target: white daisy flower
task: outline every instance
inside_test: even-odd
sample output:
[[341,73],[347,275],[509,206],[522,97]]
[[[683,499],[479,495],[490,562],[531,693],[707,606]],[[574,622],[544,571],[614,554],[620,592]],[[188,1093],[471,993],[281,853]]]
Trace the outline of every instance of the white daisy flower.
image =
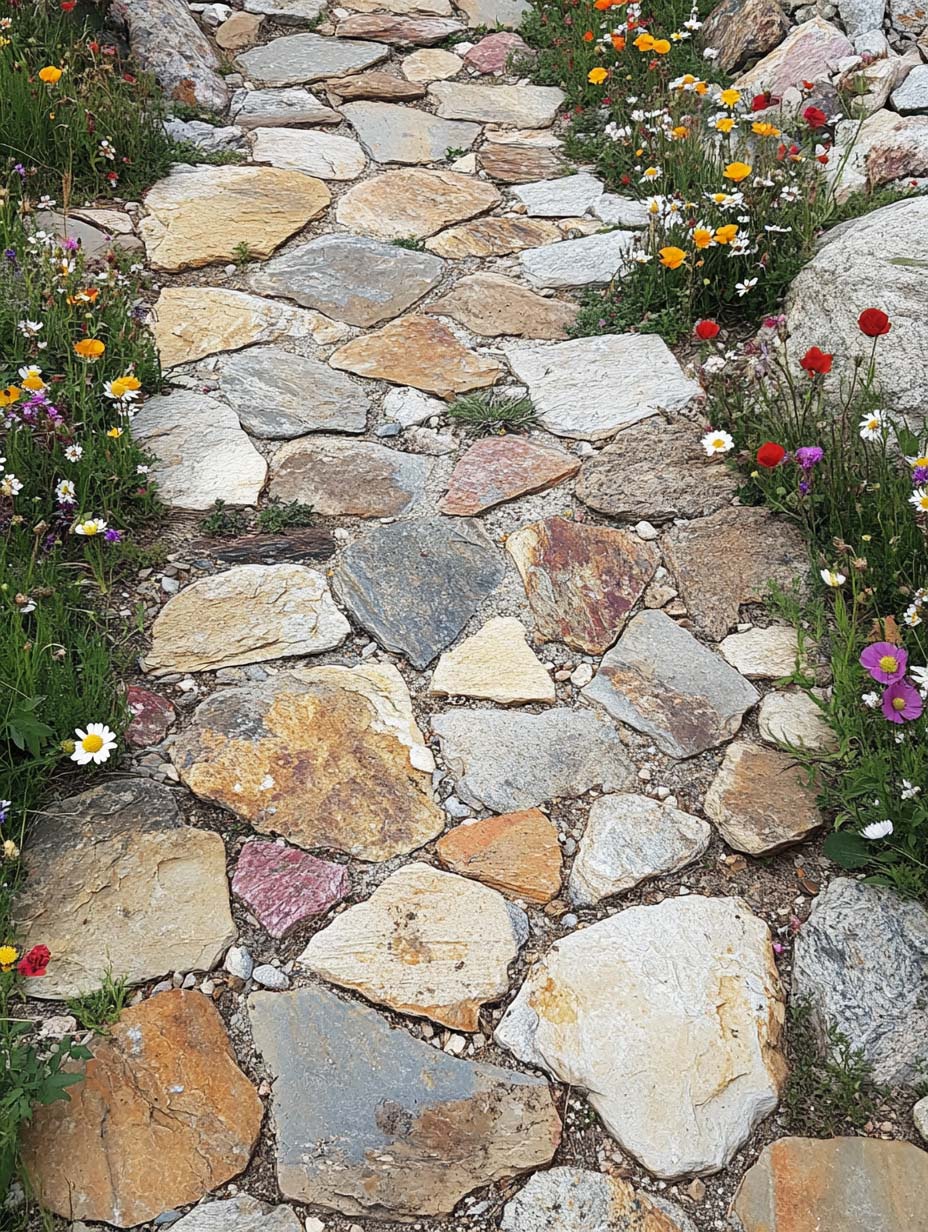
[[834,571],[826,568],[820,571],[820,576],[823,582],[830,588],[839,588],[844,585],[847,577],[838,571]]
[[108,525],[106,521],[100,518],[94,517],[79,520],[72,528],[72,532],[78,535],[89,537],[95,536],[104,532],[108,529]]
[[7,497],[12,497],[17,495],[23,488],[23,484],[15,475],[10,473],[5,475],[0,481],[0,495]]
[[56,485],[55,492],[56,498],[59,504],[72,503],[76,502],[76,489],[73,481],[67,479],[63,479]]
[[98,723],[87,724],[86,730],[74,729],[77,738],[75,750],[71,755],[71,759],[81,765],[92,763],[96,765],[102,764],[108,760],[111,753],[117,746],[115,735],[106,724]]
[[918,510],[928,512],[928,487],[922,487],[916,489],[909,498],[909,502]]
[[43,328],[43,323],[25,319],[18,322],[17,327],[24,337],[30,338],[36,336]]
[[869,415],[862,418],[859,425],[859,434],[861,438],[866,441],[875,441],[881,439],[883,422],[881,411],[874,411]]
[[737,282],[735,288],[739,297],[743,297],[751,291],[758,281],[757,277],[750,279],[746,279],[742,282]]
[[733,447],[734,441],[731,435],[724,431],[711,431],[702,436],[701,443],[707,455],[711,456],[728,453]]
[[880,821],[870,823],[861,830],[861,836],[869,840],[877,840],[887,837],[892,834],[894,829],[893,822],[889,819],[885,819]]
[[68,461],[73,462],[79,461],[83,454],[83,450],[81,446],[77,444],[74,444],[67,447],[64,451],[65,457]]

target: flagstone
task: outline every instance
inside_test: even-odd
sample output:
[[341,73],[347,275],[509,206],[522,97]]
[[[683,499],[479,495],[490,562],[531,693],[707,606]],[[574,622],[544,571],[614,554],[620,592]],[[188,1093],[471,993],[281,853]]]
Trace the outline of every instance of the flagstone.
[[338,234],[321,236],[300,247],[290,249],[260,266],[250,277],[250,286],[264,294],[287,297],[304,306],[314,308],[351,325],[369,327],[396,316],[410,307],[441,280],[445,267],[442,261],[429,254],[412,251],[364,237]]
[[518,184],[544,177],[560,175],[565,166],[564,159],[557,149],[533,144],[521,144],[503,143],[487,140],[478,152],[478,165],[487,175],[494,179],[507,184]]
[[271,88],[267,89],[239,89],[232,95],[230,115],[234,123],[245,129],[263,128],[292,125],[337,124],[342,120],[337,111],[325,105],[312,93],[302,88]]
[[154,1219],[167,1209],[195,1202],[245,1170],[258,1139],[264,1110],[257,1091],[237,1065],[222,1019],[210,1000],[199,991],[171,990],[123,1010],[118,1020],[93,1042],[93,1059],[87,1062],[84,1080],[68,1088],[68,1098],[35,1108],[22,1140],[24,1163],[41,1206],[69,1221],[100,1221],[126,1229]]
[[475,68],[482,74],[501,73],[506,69],[512,56],[517,59],[531,54],[530,48],[517,33],[503,31],[487,34],[468,50],[464,58],[466,64]]
[[244,0],[244,11],[266,15],[282,25],[295,25],[308,24],[316,21],[325,6],[325,0]]
[[426,240],[426,249],[443,257],[452,258],[500,256],[544,244],[558,242],[562,234],[554,224],[534,219],[502,217],[487,217],[463,223],[443,231]]
[[342,106],[342,113],[355,130],[362,144],[372,159],[380,163],[429,163],[444,160],[449,148],[469,149],[480,134],[480,126],[442,119],[425,111],[380,101],[350,102]]
[[612,645],[654,574],[661,557],[656,548],[630,532],[586,524],[556,516],[522,527],[507,538],[506,547],[521,575],[540,639],[560,642],[589,653],[601,654]]
[[309,84],[368,68],[386,58],[389,51],[378,43],[329,38],[313,33],[299,33],[274,39],[269,43],[242,53],[237,58],[237,63],[245,77],[258,87],[278,87]]
[[545,446],[527,438],[510,434],[502,437],[485,437],[475,442],[460,458],[450,478],[448,491],[438,505],[441,512],[451,515],[470,516],[527,494],[546,490],[576,473],[580,465],[579,460],[563,451]]
[[214,371],[219,383],[219,393],[232,407],[244,428],[254,436],[267,439],[287,439],[315,431],[364,432],[370,403],[366,388],[320,361],[288,352],[276,346],[261,346],[221,356]]
[[736,850],[755,856],[773,853],[803,840],[820,827],[823,819],[817,807],[815,790],[807,785],[804,771],[789,754],[738,739],[728,746],[722,763],[705,796],[704,807],[706,814],[716,825],[725,841]]
[[480,526],[474,520],[435,518],[414,519],[375,527],[349,546],[343,553],[332,577],[337,593],[356,621],[387,649],[405,655],[413,666],[423,670],[461,631],[482,603],[496,589],[506,572],[502,557]]
[[506,1203],[500,1225],[501,1232],[648,1232],[697,1232],[695,1225],[679,1206],[658,1194],[638,1190],[620,1177],[573,1167],[556,1167],[534,1173],[520,1191]]
[[401,70],[405,78],[412,82],[427,84],[433,81],[446,79],[454,76],[464,68],[464,61],[452,52],[437,48],[423,48],[405,57],[402,62]]
[[392,517],[405,513],[422,501],[433,464],[426,458],[368,441],[355,441],[334,437],[316,436],[292,441],[277,452],[271,465],[270,496],[286,503],[296,501],[310,506],[316,514],[323,516]]
[[140,227],[150,263],[154,269],[175,272],[233,259],[243,245],[252,257],[266,257],[288,238],[326,210],[331,196],[322,182],[307,175],[274,167],[240,166],[175,166],[167,177],[156,182],[145,196],[145,212]]
[[745,632],[729,634],[719,645],[719,651],[732,666],[748,679],[775,679],[791,676],[794,672],[800,657],[797,631],[790,625],[773,625],[766,628],[753,628]]
[[367,377],[416,388],[443,398],[494,384],[501,371],[499,364],[481,356],[463,346],[447,326],[427,316],[411,315],[392,322],[378,330],[344,344],[331,355],[329,362],[333,367]]
[[150,476],[158,482],[160,498],[173,509],[208,510],[218,498],[233,506],[250,506],[256,504],[267,475],[267,464],[242,429],[235,411],[213,398],[187,390],[176,390],[169,395],[155,395],[146,401],[133,418],[132,429],[135,440],[155,457]]
[[294,341],[309,339],[321,344],[339,341],[349,333],[346,327],[319,314],[226,288],[187,286],[163,288],[155,305],[152,329],[164,369],[194,361],[219,352],[238,350],[253,344],[277,342],[285,338]]
[[515,909],[495,889],[415,861],[393,872],[365,902],[350,907],[312,937],[297,961],[302,968],[398,1012],[426,1018],[456,1030],[475,1032],[480,1024],[480,1009],[486,1003],[499,1001],[509,989],[508,970],[528,932],[526,917],[514,918]]
[[513,190],[515,198],[524,205],[530,217],[565,217],[582,216],[592,208],[604,192],[603,182],[589,173],[581,172],[576,174],[555,179],[547,179],[534,183],[524,184]]
[[566,97],[558,87],[525,85],[488,85],[459,82],[436,82],[429,87],[428,96],[438,102],[437,114],[443,117],[524,128],[538,128],[552,124]]
[[201,1203],[172,1225],[176,1232],[303,1232],[303,1226],[295,1212],[286,1205],[273,1206],[245,1194],[241,1194],[228,1199]]
[[200,797],[221,805],[264,833],[275,833],[305,848],[329,848],[363,860],[380,861],[418,848],[442,831],[445,815],[433,800],[430,777],[435,763],[416,725],[409,694],[399,672],[390,664],[367,663],[354,668],[335,666],[293,669],[260,681],[214,693],[195,710],[190,724],[179,736],[171,754],[183,782]]
[[469,27],[485,27],[494,28],[498,26],[519,27],[524,16],[532,10],[528,0],[456,0],[456,7],[466,14]]
[[251,838],[241,849],[232,881],[232,892],[253,914],[261,926],[274,938],[281,939],[308,920],[325,913],[349,894],[349,876],[345,865],[319,859],[298,849],[279,842]]
[[633,198],[604,192],[592,205],[591,213],[606,225],[628,228],[648,227],[651,219],[646,203]]
[[772,743],[819,752],[835,751],[838,747],[838,737],[827,722],[822,708],[816,699],[801,689],[789,689],[784,691],[768,693],[762,700],[758,713],[758,728],[762,738]]
[[23,951],[38,943],[48,946],[54,956],[46,975],[29,980],[29,996],[57,1001],[99,990],[108,971],[132,985],[179,970],[211,970],[236,935],[230,911],[223,842],[217,833],[185,826],[169,789],[148,779],[107,780],[96,787],[46,806],[34,824],[23,857],[26,874],[14,906]]
[[634,773],[614,725],[595,712],[561,707],[534,714],[509,710],[457,709],[432,717],[431,726],[438,738],[445,763],[454,775],[456,795],[470,805],[503,812],[530,808],[556,798],[577,798],[596,786],[610,792],[630,788]]
[[462,824],[442,836],[436,844],[436,853],[441,863],[455,872],[485,883],[509,896],[537,903],[547,903],[557,895],[561,886],[562,856],[557,827],[540,809],[532,808]]
[[151,645],[144,662],[145,670],[155,675],[178,672],[198,672],[292,656],[320,653],[342,644],[351,628],[331,598],[326,580],[320,573],[301,565],[284,563],[269,566],[240,565],[221,573],[199,578],[169,599],[156,618],[152,628]]
[[662,612],[650,609],[634,616],[616,645],[604,657],[592,682],[582,690],[585,697],[604,706],[611,715],[653,739],[661,750],[673,758],[687,758],[710,749],[736,735],[745,712],[760,699],[756,690],[723,660]]
[[388,419],[400,424],[403,428],[419,425],[433,417],[443,415],[446,410],[445,404],[437,399],[431,398],[416,389],[408,388],[391,388],[385,396],[382,405],[383,414]]
[[251,132],[251,159],[257,163],[268,163],[275,167],[302,172],[326,180],[349,180],[357,178],[368,164],[363,149],[355,140],[343,135],[297,128],[275,127],[266,128],[256,127]]
[[425,96],[425,86],[405,79],[387,71],[374,70],[352,76],[332,78],[324,82],[324,88],[331,94],[344,101],[359,99],[380,99],[398,102],[415,100]]
[[377,1011],[342,1000],[322,987],[310,986],[283,993],[256,993],[249,1001],[252,1036],[272,1080],[272,1107],[276,1136],[273,1152],[279,1188],[286,1198],[350,1216],[403,1221],[449,1213],[468,1192],[549,1163],[558,1145],[561,1125],[546,1081],[508,1069],[457,1059],[396,1027]]
[[541,296],[529,290],[519,283],[497,274],[486,272],[460,278],[449,293],[430,303],[425,312],[449,317],[479,335],[491,337],[506,336],[552,339],[565,339],[567,329],[576,319],[577,305]]
[[214,35],[217,46],[224,51],[238,51],[253,45],[258,39],[263,21],[261,16],[237,10],[219,26]]
[[463,696],[492,701],[505,705],[534,702],[555,702],[556,696],[553,680],[527,643],[525,626],[518,620],[510,617],[493,617],[476,633],[442,655],[432,677],[428,693],[437,696]]
[[460,173],[409,168],[385,173],[366,180],[350,189],[339,199],[336,209],[337,220],[341,225],[384,240],[426,237],[446,227],[485,212],[500,202],[499,191],[488,183]]
[[634,238],[634,232],[614,229],[572,239],[534,249],[522,250],[519,259],[524,275],[533,286],[560,289],[606,285],[627,265]]
[[341,7],[357,12],[371,13],[386,10],[395,15],[415,15],[452,16],[452,8],[449,0],[345,0]]
[[228,104],[228,88],[219,73],[220,58],[198,25],[184,0],[146,0],[146,4],[136,4],[128,0],[116,0],[112,7],[114,20],[125,27],[132,53],[139,66],[154,76],[168,97],[196,109],[222,113]]
[[338,39],[352,38],[367,39],[403,48],[407,47],[430,46],[444,41],[452,35],[461,33],[463,28],[460,22],[450,17],[410,15],[378,12],[369,14],[356,14],[340,19],[334,33]]

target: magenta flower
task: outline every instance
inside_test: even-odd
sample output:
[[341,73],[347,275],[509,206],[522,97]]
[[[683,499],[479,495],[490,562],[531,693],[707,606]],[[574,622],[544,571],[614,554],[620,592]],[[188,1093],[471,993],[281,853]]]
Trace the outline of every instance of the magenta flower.
[[824,452],[822,448],[817,446],[804,446],[798,448],[795,452],[795,457],[797,462],[804,471],[810,470],[822,460],[824,456]]
[[922,715],[924,706],[920,693],[905,679],[890,684],[884,692],[882,700],[882,713],[888,721],[899,724],[917,719]]
[[904,649],[887,642],[876,642],[866,647],[860,656],[859,662],[874,680],[884,684],[892,684],[900,680],[904,676],[907,665],[907,654]]

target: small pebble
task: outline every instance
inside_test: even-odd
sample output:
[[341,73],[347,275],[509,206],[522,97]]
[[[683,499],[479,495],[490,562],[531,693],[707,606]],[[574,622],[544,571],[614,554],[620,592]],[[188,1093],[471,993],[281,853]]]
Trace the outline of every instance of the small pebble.
[[215,984],[213,980],[209,979],[205,979],[200,986],[200,991],[208,996],[212,995],[215,988]]
[[659,534],[658,530],[648,521],[641,521],[635,525],[636,534],[643,540],[648,541],[652,541],[657,539]]
[[565,855],[569,857],[574,855],[577,849],[577,844],[575,839],[568,837],[563,844],[563,851]]
[[594,673],[592,666],[588,663],[584,662],[578,665],[570,675],[570,680],[576,687],[581,688],[589,684],[593,677]]
[[290,987],[290,981],[284,973],[270,964],[263,964],[254,968],[252,972],[252,977],[256,983],[266,988],[276,990],[284,990]]
[[454,818],[459,819],[463,819],[471,816],[472,812],[471,808],[458,799],[455,795],[450,795],[444,802],[444,809]]
[[572,913],[567,913],[561,917],[561,925],[566,929],[571,929],[576,927],[579,921],[577,916]]
[[395,423],[386,423],[375,428],[375,436],[382,438],[389,438],[399,436],[402,431],[402,425]]
[[224,961],[224,968],[230,974],[244,981],[251,977],[254,966],[253,958],[246,947],[233,946],[227,951]]
[[459,1035],[451,1035],[444,1046],[444,1051],[450,1055],[459,1056],[464,1052],[467,1042],[465,1038]]
[[305,1232],[324,1232],[326,1226],[323,1221],[315,1217],[307,1217],[305,1221]]
[[174,986],[172,980],[167,979],[159,982],[151,989],[150,995],[153,996],[160,993],[172,990]]
[[699,1178],[695,1178],[687,1187],[685,1191],[692,1200],[698,1202],[703,1201],[706,1195],[706,1186]]

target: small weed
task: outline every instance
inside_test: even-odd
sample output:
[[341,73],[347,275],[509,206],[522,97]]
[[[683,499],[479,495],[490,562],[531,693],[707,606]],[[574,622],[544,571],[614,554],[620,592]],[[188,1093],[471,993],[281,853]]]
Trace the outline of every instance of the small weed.
[[244,533],[247,529],[243,512],[238,509],[228,508],[223,500],[217,499],[212,509],[199,524],[200,531],[208,536],[225,537],[231,537]]
[[111,970],[106,970],[101,987],[93,992],[76,997],[69,998],[66,1003],[69,1011],[85,1029],[90,1030],[97,1034],[107,1034],[109,1029],[119,1018],[128,1001],[129,989],[127,977],[114,977]]
[[448,410],[448,419],[477,435],[497,434],[522,431],[536,424],[537,419],[531,399],[527,397],[513,398],[498,394],[470,393],[456,400]]
[[412,251],[423,251],[425,246],[423,240],[415,237],[396,238],[392,242],[394,246]]
[[830,1024],[825,1034],[824,1046],[819,1040],[810,1003],[796,1000],[791,1006],[789,1018],[788,1049],[791,1071],[784,1090],[783,1105],[788,1131],[795,1135],[829,1138],[862,1129],[874,1117],[882,1090],[873,1082],[872,1067],[860,1050],[854,1047],[836,1026]]
[[468,152],[465,148],[457,147],[448,147],[445,152],[445,156],[446,160],[452,161],[462,157]]
[[241,241],[233,248],[233,258],[236,265],[241,269],[248,265],[254,258],[250,245],[245,241]]
[[268,505],[258,511],[256,520],[259,531],[267,533],[278,533],[289,528],[307,526],[311,524],[313,509],[311,505],[301,503],[297,501],[285,502],[272,498]]

